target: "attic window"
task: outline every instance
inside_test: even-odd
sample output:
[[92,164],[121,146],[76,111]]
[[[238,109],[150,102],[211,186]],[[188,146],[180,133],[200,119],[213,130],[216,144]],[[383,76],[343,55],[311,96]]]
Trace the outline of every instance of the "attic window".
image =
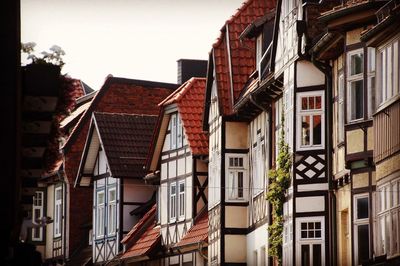
[[184,135],[183,131],[182,124],[180,117],[178,113],[175,113],[171,115],[170,126],[171,131],[170,136],[170,141],[171,149],[177,149],[182,147],[184,142]]

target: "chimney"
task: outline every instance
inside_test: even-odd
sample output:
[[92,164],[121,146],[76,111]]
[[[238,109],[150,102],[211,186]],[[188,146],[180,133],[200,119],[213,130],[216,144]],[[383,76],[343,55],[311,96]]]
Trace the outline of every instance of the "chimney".
[[178,71],[177,84],[181,84],[193,77],[206,77],[207,69],[207,64],[208,64],[207,60],[185,59],[180,59],[177,61],[178,65]]

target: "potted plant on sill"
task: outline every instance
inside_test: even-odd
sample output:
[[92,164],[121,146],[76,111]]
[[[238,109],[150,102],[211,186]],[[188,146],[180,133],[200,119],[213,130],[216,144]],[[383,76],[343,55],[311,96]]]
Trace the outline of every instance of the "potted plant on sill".
[[40,57],[34,54],[34,47],[37,45],[33,42],[30,42],[21,44],[22,52],[27,54],[27,59],[32,61],[23,67],[23,89],[25,95],[39,95],[58,96],[60,85],[60,77],[61,69],[64,64],[62,57],[65,53],[58,45],[54,45],[50,48],[50,52],[43,51]]

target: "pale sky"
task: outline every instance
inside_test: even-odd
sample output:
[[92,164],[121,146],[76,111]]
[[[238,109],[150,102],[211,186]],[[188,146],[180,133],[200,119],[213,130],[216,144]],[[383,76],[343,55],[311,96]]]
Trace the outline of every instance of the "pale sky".
[[36,55],[45,50],[48,51],[52,45],[58,45],[65,51],[63,73],[68,73],[71,77],[80,79],[96,90],[102,86],[108,73],[118,77],[176,83],[177,75],[177,60],[182,58],[189,59],[208,59],[208,53],[219,34],[219,30],[241,5],[244,0],[21,0],[21,42],[36,42]]

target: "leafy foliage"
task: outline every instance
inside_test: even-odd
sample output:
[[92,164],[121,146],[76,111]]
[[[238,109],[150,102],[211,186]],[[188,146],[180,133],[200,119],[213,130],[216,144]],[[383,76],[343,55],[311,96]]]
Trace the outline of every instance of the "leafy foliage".
[[291,179],[291,175],[290,175],[292,164],[292,159],[288,144],[285,141],[284,122],[284,118],[282,114],[282,128],[278,146],[279,151],[278,155],[276,168],[269,171],[269,185],[267,195],[267,200],[272,204],[272,224],[268,227],[269,235],[269,244],[270,242],[269,251],[270,255],[278,259],[279,265],[282,265],[282,252],[283,216],[283,204],[285,200],[286,192],[290,185]]
[[46,51],[41,52],[42,57],[39,57],[34,54],[35,50],[36,43],[32,42],[27,42],[29,43],[22,43],[21,46],[21,51],[27,54],[27,59],[28,59],[32,60],[32,64],[51,64],[56,65],[61,67],[65,64],[62,58],[65,54],[64,50],[60,47],[56,45],[54,45],[50,48],[50,52],[46,52]]

